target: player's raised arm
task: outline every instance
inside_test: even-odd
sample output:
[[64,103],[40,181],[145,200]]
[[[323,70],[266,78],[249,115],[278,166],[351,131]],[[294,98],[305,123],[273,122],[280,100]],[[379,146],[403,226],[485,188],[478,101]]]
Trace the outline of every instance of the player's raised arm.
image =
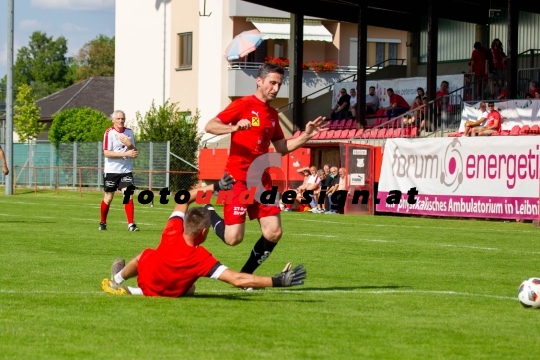
[[320,116],[314,120],[307,123],[305,131],[301,135],[296,138],[287,140],[283,139],[273,142],[273,144],[277,152],[281,153],[283,156],[301,147],[314,136],[321,131],[325,130],[320,128],[322,124],[327,118]]
[[253,288],[276,287],[288,287],[292,286],[303,285],[307,275],[307,272],[303,265],[299,265],[292,270],[287,269],[281,273],[277,274],[273,277],[265,277],[244,273],[239,273],[229,269],[224,270],[218,278],[220,280],[239,288]]

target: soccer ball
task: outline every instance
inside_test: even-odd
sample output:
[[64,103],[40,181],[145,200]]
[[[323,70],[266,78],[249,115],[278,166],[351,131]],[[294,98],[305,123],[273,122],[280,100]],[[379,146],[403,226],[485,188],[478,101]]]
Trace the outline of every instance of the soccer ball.
[[540,308],[540,278],[530,278],[530,279],[523,281],[518,290],[518,298],[520,302],[524,307],[529,308]]

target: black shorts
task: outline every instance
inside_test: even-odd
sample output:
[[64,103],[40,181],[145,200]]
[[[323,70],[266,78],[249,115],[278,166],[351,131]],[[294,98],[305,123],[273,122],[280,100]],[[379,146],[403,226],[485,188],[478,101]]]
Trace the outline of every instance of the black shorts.
[[117,190],[122,190],[123,188],[132,187],[135,189],[134,178],[133,180],[133,175],[130,171],[130,173],[116,174],[118,173],[108,173],[104,174],[104,188],[105,192],[114,192]]

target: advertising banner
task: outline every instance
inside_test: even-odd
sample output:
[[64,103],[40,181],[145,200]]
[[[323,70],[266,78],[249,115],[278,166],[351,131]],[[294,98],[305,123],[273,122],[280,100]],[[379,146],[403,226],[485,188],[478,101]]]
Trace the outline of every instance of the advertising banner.
[[[379,98],[379,107],[385,107],[389,105],[387,91],[388,88],[392,88],[396,94],[401,95],[410,105],[418,95],[417,92],[417,88],[422,87],[425,92],[427,85],[427,81],[426,77],[414,77],[410,78],[406,78],[366,81],[366,95],[369,91],[369,87],[374,86],[376,90],[376,94]],[[464,74],[457,74],[453,75],[443,75],[437,77],[437,85],[438,87],[443,80],[448,81],[449,85],[448,91],[451,92],[464,86]],[[333,90],[333,96],[331,108],[333,108],[341,96],[339,91],[343,88],[346,88],[348,94],[350,94],[350,89],[358,87],[356,82],[342,82],[340,83],[336,83]]]
[[[517,137],[477,138],[395,139],[387,139],[384,149],[383,159],[378,191],[379,202],[376,206],[376,211],[408,214],[465,217],[533,220],[538,218],[540,154],[540,136],[522,136],[516,141]],[[392,190],[402,191],[402,196],[399,204],[387,204],[387,198]],[[407,194],[412,187],[417,192],[415,204],[409,204]]]
[[[526,125],[540,125],[540,100],[522,99],[520,100],[512,100],[495,103],[495,108],[501,115],[503,121],[501,125],[502,130],[511,130],[514,126],[519,125],[520,127]],[[462,113],[462,118],[459,132],[464,132],[465,122],[468,120],[474,120],[478,119],[481,113],[479,108],[480,106],[480,102],[473,104],[464,103],[464,107]]]

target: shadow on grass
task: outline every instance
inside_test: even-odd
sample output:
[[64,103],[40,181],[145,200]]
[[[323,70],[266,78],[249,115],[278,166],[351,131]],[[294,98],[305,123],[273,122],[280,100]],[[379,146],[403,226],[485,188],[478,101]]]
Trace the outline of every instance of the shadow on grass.
[[[282,302],[292,302],[311,303],[315,303],[324,302],[321,300],[303,300],[299,299],[297,300],[286,298],[288,299],[275,299],[275,297],[269,298],[261,296],[265,294],[264,290],[255,292],[250,292],[249,295],[245,292],[237,295],[229,294],[196,294],[188,297],[198,299],[202,298],[209,299],[216,299],[243,301],[257,301]],[[279,292],[267,292],[266,294],[271,295],[275,295]],[[290,294],[283,293],[289,297]]]
[[339,291],[344,292],[348,291],[363,290],[371,289],[388,290],[396,289],[413,288],[410,286],[406,286],[388,285],[384,286],[366,285],[368,286],[363,286],[341,287],[334,287],[316,288],[312,287],[306,288],[295,288],[294,290],[299,292],[304,291],[318,291],[322,292],[326,291],[330,292],[335,291]]

